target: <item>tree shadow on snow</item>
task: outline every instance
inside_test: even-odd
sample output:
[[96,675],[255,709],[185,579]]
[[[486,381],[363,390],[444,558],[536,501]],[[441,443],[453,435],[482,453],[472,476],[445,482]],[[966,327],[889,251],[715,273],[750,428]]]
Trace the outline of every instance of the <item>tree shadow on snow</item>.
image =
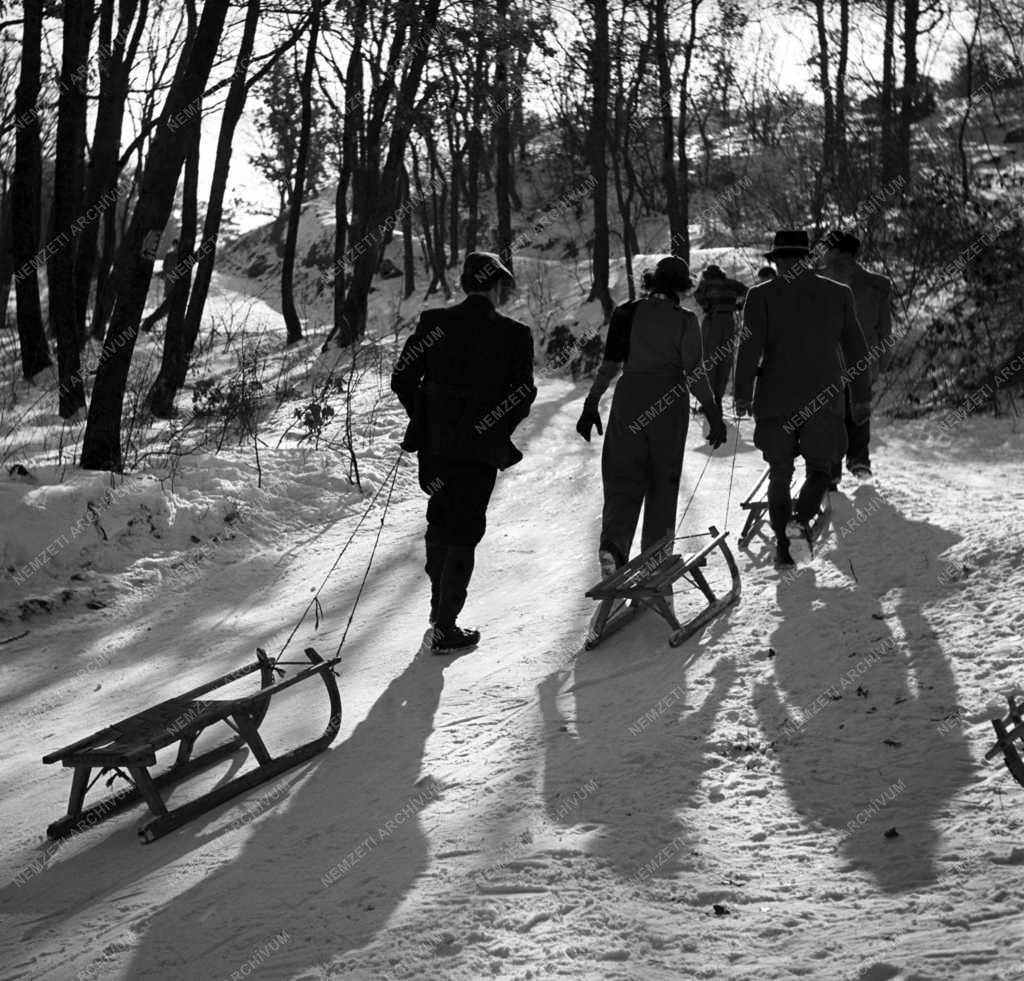
[[940,835],[935,823],[951,797],[970,780],[973,766],[961,728],[942,724],[957,709],[956,685],[951,666],[922,608],[938,556],[959,539],[937,525],[906,519],[870,487],[856,492],[856,510],[847,498],[834,500],[830,549],[824,557],[848,580],[840,586],[822,585],[814,568],[806,567],[781,579],[776,590],[781,619],[769,642],[775,651],[775,683],[755,688],[755,705],[765,734],[776,742],[780,772],[794,807],[809,823],[828,826],[841,835],[837,847],[844,872],[867,872],[885,892],[896,892],[928,885],[938,878],[934,857]]

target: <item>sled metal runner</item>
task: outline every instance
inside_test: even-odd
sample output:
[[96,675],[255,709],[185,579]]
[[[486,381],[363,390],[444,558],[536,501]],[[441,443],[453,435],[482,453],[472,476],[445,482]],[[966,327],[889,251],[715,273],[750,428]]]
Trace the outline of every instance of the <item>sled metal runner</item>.
[[[740,579],[738,567],[726,541],[729,532],[720,532],[713,525],[709,529],[711,540],[694,554],[684,558],[673,553],[674,538],[671,534],[638,555],[606,579],[587,590],[586,596],[598,600],[600,604],[591,622],[584,647],[589,650],[630,622],[643,609],[650,608],[666,620],[672,630],[669,640],[670,646],[677,646],[738,601],[740,594]],[[706,608],[684,624],[679,622],[669,601],[672,584],[683,577],[704,595],[707,602]],[[715,594],[701,570],[707,565],[707,556],[717,549],[722,553],[732,578],[729,592],[720,597]]]
[[997,742],[984,756],[988,760],[1001,753],[1006,767],[1019,784],[1024,785],[1024,759],[1021,754],[1024,744],[1024,700],[1017,702],[1016,696],[1011,694],[1008,698],[1009,706],[1009,715],[1004,719],[993,719],[992,723],[997,737]]
[[[333,668],[341,658],[323,660],[312,647],[304,651],[310,663],[290,677],[274,682],[274,673],[285,674],[260,648],[255,662],[143,711],[43,757],[43,764],[58,763],[74,770],[67,814],[47,827],[49,838],[58,838],[90,828],[106,818],[144,800],[154,816],[138,830],[143,842],[149,843],[194,818],[292,768],[327,748],[340,730],[341,701]],[[317,675],[326,687],[331,714],[323,734],[281,755],[271,756],[258,731],[275,694]],[[160,792],[247,747],[259,765],[245,773],[171,810]],[[128,779],[129,785],[101,801],[85,806],[85,796],[92,785],[108,770]],[[261,687],[251,695],[213,700],[201,697],[259,670]],[[193,758],[194,744],[205,729],[223,721],[236,735]],[[164,772],[154,775],[149,771],[156,763],[156,751],[176,744],[178,748],[174,763]],[[100,772],[90,780],[95,768]]]
[[[767,486],[770,470],[766,468],[745,500],[739,506],[748,513],[746,519],[737,541],[738,547],[745,548],[756,534],[764,535],[762,529],[768,517]],[[828,491],[824,496],[821,509],[810,525],[811,539],[812,543],[818,539],[825,528],[831,512],[830,497]]]

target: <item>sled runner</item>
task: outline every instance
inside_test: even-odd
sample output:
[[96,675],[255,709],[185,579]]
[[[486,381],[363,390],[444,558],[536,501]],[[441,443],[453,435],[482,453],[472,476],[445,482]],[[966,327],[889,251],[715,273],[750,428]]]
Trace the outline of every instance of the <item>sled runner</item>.
[[988,761],[1001,752],[1006,766],[1017,782],[1024,786],[1024,759],[1021,755],[1021,750],[1024,746],[1024,701],[1016,702],[1016,695],[1012,694],[1008,696],[1009,714],[1006,719],[993,719],[992,723],[997,736],[997,742],[984,756]]
[[[763,534],[761,530],[768,516],[767,486],[770,468],[766,468],[747,498],[739,506],[748,513],[746,519],[736,543],[742,548],[747,546],[755,534]],[[823,498],[822,509],[810,524],[811,540],[812,545],[825,529],[830,513],[830,498],[827,492]]]
[[[44,764],[57,763],[74,770],[67,814],[46,828],[51,839],[81,831],[143,800],[155,816],[138,830],[143,842],[150,842],[228,800],[284,772],[329,747],[340,727],[341,703],[333,668],[341,659],[323,660],[312,647],[304,651],[310,663],[291,677],[275,682],[273,673],[284,674],[262,649],[258,649],[256,662],[154,706],[43,757]],[[274,758],[258,733],[274,694],[318,675],[326,687],[331,712],[326,728],[319,737]],[[160,792],[246,747],[257,760],[257,767],[178,807],[169,810]],[[242,697],[211,699],[201,697],[259,670],[261,685],[260,690]],[[94,804],[83,806],[87,791],[108,771],[129,781],[129,786]],[[223,721],[236,735],[193,758],[192,752],[198,737],[209,727]],[[178,745],[176,760],[165,772],[151,775],[158,749]],[[90,780],[93,769],[99,773]]]
[[[729,532],[720,532],[713,525],[708,529],[712,540],[697,552],[686,558],[672,553],[674,538],[671,534],[635,557],[609,577],[588,590],[586,596],[600,601],[591,623],[584,646],[589,650],[627,624],[644,608],[652,609],[666,620],[673,631],[669,640],[670,646],[678,646],[738,600],[740,595],[740,580],[738,567],[726,541]],[[684,625],[679,622],[666,596],[671,594],[671,585],[682,577],[705,596],[708,606]],[[731,575],[731,589],[722,598],[715,595],[702,571],[707,564],[707,556],[717,549],[721,551]]]

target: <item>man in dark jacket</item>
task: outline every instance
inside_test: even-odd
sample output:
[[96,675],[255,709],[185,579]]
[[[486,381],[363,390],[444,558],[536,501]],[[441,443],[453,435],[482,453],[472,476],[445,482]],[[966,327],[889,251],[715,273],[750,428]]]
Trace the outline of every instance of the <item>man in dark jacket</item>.
[[515,284],[511,273],[496,254],[476,251],[466,256],[461,281],[467,299],[451,308],[425,310],[393,370],[391,385],[411,418],[402,445],[406,450],[419,452],[419,485],[428,494],[425,568],[431,583],[432,651],[441,654],[465,650],[479,642],[479,631],[459,628],[455,622],[464,605],[474,565],[475,549],[486,530],[486,511],[498,471],[519,462],[523,456],[510,439],[516,427],[528,414],[537,392],[533,378],[533,340],[529,327],[496,312]]
[[[754,440],[770,467],[768,498],[770,522],[777,539],[776,564],[792,566],[789,538],[809,538],[808,528],[830,486],[832,462],[845,450],[844,389],[850,385],[854,418],[861,420],[870,414],[871,384],[867,348],[856,318],[852,293],[847,287],[814,274],[808,264],[809,242],[805,231],[779,231],[768,257],[778,264],[779,278],[750,289],[744,309],[745,334],[739,347],[734,395],[738,415],[751,411],[756,421]],[[804,456],[808,474],[798,496],[794,516],[790,490],[796,455]]]
[[705,269],[693,297],[706,313],[701,326],[705,358],[711,365],[709,378],[718,408],[722,408],[724,395],[733,366],[735,334],[735,314],[742,306],[747,287],[735,279],[727,277],[718,265],[710,265]]
[[[836,230],[830,233],[826,240],[828,247],[824,257],[822,274],[849,287],[853,295],[857,317],[868,347],[872,384],[877,383],[880,373],[888,367],[892,347],[891,304],[891,281],[885,276],[869,272],[855,260],[860,246],[860,240],[852,234]],[[846,414],[845,421],[848,443],[846,451],[846,467],[857,478],[868,478],[872,476],[869,448],[870,438],[870,417],[859,423],[854,421],[851,414],[852,399],[848,390],[846,397]],[[841,458],[833,467],[833,479],[837,484],[843,471]]]

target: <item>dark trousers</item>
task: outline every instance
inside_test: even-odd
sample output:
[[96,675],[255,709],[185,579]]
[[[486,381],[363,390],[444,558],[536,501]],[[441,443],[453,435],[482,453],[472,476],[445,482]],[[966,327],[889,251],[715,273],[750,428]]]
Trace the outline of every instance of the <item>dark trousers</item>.
[[732,310],[710,312],[705,318],[702,327],[703,357],[709,367],[708,380],[718,405],[722,406],[724,396],[733,367],[735,339],[735,319]]
[[680,480],[689,418],[689,399],[685,390],[671,396],[671,402],[661,400],[677,381],[625,375],[619,380],[614,396],[602,453],[602,474],[604,497],[600,548],[610,548],[623,562],[628,559],[642,506],[644,513],[640,547],[645,550],[675,529]]
[[[820,412],[796,426],[781,418],[757,419],[753,441],[769,466],[768,506],[770,523],[777,538],[784,538],[786,526],[792,516],[802,522],[809,522],[817,513],[830,484],[834,461],[842,457],[846,438],[842,418],[826,412]],[[790,489],[795,469],[795,458],[802,454],[806,464],[806,478],[799,492],[794,511]]]
[[431,612],[440,628],[453,626],[464,605],[475,562],[475,548],[486,532],[486,512],[496,478],[497,468],[484,463],[419,454],[419,481],[421,489],[428,494],[425,569],[431,581]]
[[[862,423],[856,423],[853,418],[851,410],[852,404],[849,386],[845,392],[845,425],[847,437],[846,462],[847,468],[851,469],[857,465],[870,466],[869,444],[870,440],[870,417]],[[833,475],[838,478],[842,473],[841,459],[837,463]]]

